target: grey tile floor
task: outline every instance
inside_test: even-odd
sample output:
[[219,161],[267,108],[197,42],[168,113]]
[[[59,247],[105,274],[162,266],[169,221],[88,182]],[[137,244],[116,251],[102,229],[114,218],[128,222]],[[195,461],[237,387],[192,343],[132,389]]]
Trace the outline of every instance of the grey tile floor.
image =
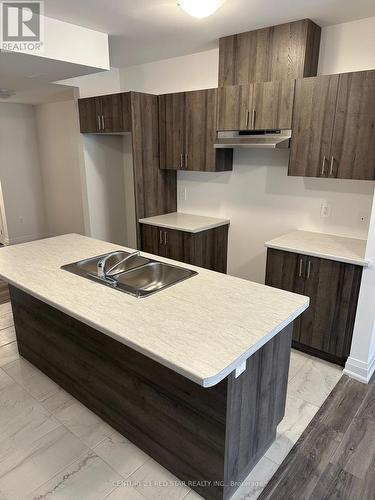
[[[192,500],[202,498],[180,483],[175,477],[68,394],[46,376],[18,355],[10,303],[0,305],[0,500],[44,499],[85,500],[181,500]],[[234,496],[233,500],[256,499],[337,382],[341,376],[341,368],[293,350],[291,360],[286,414],[278,429],[277,439],[257,465]]]

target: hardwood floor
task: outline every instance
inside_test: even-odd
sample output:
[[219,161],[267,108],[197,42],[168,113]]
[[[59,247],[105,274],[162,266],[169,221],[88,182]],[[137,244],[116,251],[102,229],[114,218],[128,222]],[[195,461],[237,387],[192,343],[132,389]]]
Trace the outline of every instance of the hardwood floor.
[[375,498],[375,376],[367,386],[344,375],[339,382],[259,497],[262,500],[278,500],[282,498],[310,500],[332,499],[353,500],[371,500]]

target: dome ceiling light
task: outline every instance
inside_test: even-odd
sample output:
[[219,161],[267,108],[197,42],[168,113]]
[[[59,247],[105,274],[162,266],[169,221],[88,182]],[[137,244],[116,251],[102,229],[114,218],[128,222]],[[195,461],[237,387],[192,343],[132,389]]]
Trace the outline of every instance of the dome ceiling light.
[[16,94],[16,92],[15,91],[10,89],[0,88],[0,99],[8,99]]
[[190,15],[197,18],[204,18],[209,16],[213,14],[220,8],[224,1],[225,0],[179,0],[178,5]]

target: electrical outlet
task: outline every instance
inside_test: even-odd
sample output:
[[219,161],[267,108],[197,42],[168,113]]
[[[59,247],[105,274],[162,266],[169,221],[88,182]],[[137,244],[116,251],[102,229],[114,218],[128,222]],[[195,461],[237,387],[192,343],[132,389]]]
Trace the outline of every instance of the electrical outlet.
[[19,220],[20,224],[23,224],[24,222],[24,217],[23,216],[19,216]]
[[369,218],[367,213],[360,213],[359,216],[359,222],[362,224],[367,224]]
[[321,205],[320,217],[322,218],[326,218],[330,217],[331,213],[331,205],[328,203],[327,202],[323,202]]
[[179,188],[178,189],[178,201],[186,201],[187,199],[187,191],[186,187],[181,187]]

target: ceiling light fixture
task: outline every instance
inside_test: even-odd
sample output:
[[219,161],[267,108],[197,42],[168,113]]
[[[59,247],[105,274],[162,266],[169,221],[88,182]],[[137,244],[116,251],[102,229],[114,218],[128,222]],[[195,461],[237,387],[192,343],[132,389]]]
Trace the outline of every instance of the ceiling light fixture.
[[9,89],[4,89],[0,88],[0,99],[8,99],[16,94],[17,93],[13,90]]
[[190,15],[194,17],[201,18],[207,17],[215,13],[221,6],[224,0],[179,0],[178,5]]

